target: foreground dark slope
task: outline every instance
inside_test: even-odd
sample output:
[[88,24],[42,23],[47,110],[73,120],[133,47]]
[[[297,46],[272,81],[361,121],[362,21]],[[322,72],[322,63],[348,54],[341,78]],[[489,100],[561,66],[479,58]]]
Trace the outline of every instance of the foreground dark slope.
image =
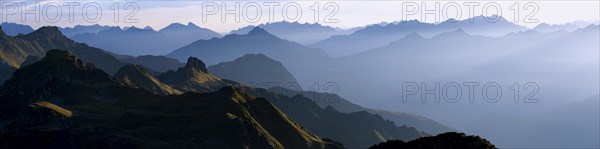
[[253,97],[245,94],[233,87],[226,87],[216,92],[203,94],[189,93],[178,96],[159,96],[143,90],[126,87],[92,65],[86,64],[67,51],[51,50],[42,60],[17,70],[14,76],[0,88],[0,131],[0,148],[7,148],[327,148],[335,146],[310,133],[290,119],[265,99]]
[[468,136],[463,133],[458,133],[451,132],[447,133],[441,134],[435,136],[429,137],[425,137],[410,141],[406,142],[398,140],[392,140],[374,145],[368,149],[394,149],[398,148],[405,149],[452,149],[495,149],[496,147],[487,140],[482,138],[478,136]]
[[313,92],[315,91],[300,91],[292,90],[293,88],[289,89],[278,87],[276,88],[271,88],[270,91],[275,93],[284,94],[290,96],[301,95],[308,98],[313,101],[320,107],[323,108],[331,107],[340,112],[345,113],[361,112],[362,111],[381,116],[384,119],[392,121],[398,126],[404,126],[413,127],[420,131],[424,132],[431,135],[434,135],[446,132],[453,132],[458,130],[451,128],[440,123],[434,120],[421,116],[407,113],[390,111],[378,109],[374,109],[366,108],[356,104],[352,103],[336,94]]
[[310,99],[300,95],[290,97],[285,95],[273,93],[264,89],[257,88],[249,89],[246,92],[252,95],[262,97],[266,97],[272,103],[300,124],[312,132],[320,136],[329,138],[342,143],[345,147],[352,148],[366,148],[375,143],[394,139],[408,141],[427,135],[412,127],[402,126],[397,126],[391,121],[383,119],[381,116],[363,111],[348,113],[343,113],[338,111],[331,107],[322,108],[317,105]]

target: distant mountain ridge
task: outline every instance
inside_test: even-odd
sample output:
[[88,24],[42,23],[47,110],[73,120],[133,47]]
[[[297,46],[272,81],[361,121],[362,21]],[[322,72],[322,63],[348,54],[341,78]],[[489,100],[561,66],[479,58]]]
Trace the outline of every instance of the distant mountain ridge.
[[3,22],[5,23],[0,24],[0,27],[2,27],[6,35],[11,36],[16,36],[20,34],[26,34],[30,33],[34,31],[34,29],[27,25],[25,25],[13,23]]
[[118,28],[120,27],[112,26],[106,26],[108,25],[103,26],[96,24],[92,25],[77,25],[73,27],[66,27],[60,28],[60,30],[65,36],[70,37],[80,34],[91,33],[97,33],[101,31],[106,30],[113,28]]
[[259,27],[266,30],[270,33],[280,38],[296,42],[305,45],[314,43],[325,39],[335,35],[343,35],[351,33],[358,28],[347,29],[343,29],[326,26],[317,23],[313,24],[306,23],[290,22],[275,22],[271,23],[261,24],[257,26],[252,25],[240,28],[232,31],[228,34],[237,34],[241,35],[246,34],[256,27]]
[[[399,39],[411,33],[417,33],[426,37],[431,37],[443,32],[446,32],[461,29],[471,34],[477,35],[496,36],[501,36],[508,33],[527,30],[527,28],[514,24],[505,19],[500,16],[495,17],[500,17],[497,22],[487,22],[484,15],[462,20],[447,20],[438,24],[435,24],[420,22],[416,20],[405,21],[384,25],[372,25],[356,31],[354,33],[347,35],[340,35],[329,38],[311,45],[309,47],[319,48],[322,49],[331,55],[337,57],[347,56],[376,48],[385,46],[391,42]],[[474,22],[470,22],[472,18]]]
[[71,37],[76,41],[86,43],[114,53],[136,56],[141,55],[163,55],[169,53],[173,50],[198,40],[205,39],[209,39],[217,37],[221,37],[221,35],[209,29],[199,27],[191,22],[186,25],[174,23],[158,31],[151,29],[143,29],[135,27],[130,27],[122,29],[117,27],[111,28],[94,33],[90,33],[78,34]]

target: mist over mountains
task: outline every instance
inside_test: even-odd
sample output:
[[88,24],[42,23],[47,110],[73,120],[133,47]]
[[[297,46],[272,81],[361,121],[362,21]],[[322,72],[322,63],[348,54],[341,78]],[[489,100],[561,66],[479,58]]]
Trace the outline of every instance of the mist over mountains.
[[[448,20],[438,24],[409,21],[378,24],[347,30],[314,24],[279,22],[245,27],[224,36],[190,23],[186,25],[175,23],[160,30],[93,25],[68,28],[45,27],[30,31],[26,25],[3,23],[0,34],[0,81],[8,80],[0,89],[2,129],[0,136],[1,147],[35,147],[56,146],[52,141],[27,144],[23,142],[54,137],[59,144],[68,143],[77,148],[109,144],[135,148],[164,147],[174,144],[184,147],[325,148],[366,148],[387,140],[392,145],[442,143],[434,137],[422,138],[457,131],[477,135],[486,139],[473,139],[469,136],[455,135],[450,137],[480,145],[504,147],[530,147],[597,148],[598,98],[600,67],[599,53],[600,30],[597,24],[582,25],[578,23],[555,25],[542,24],[530,29],[511,23],[503,18],[494,23],[481,22],[483,15],[469,20]],[[480,84],[471,94],[464,86],[458,93],[459,99],[456,103],[448,99],[443,88],[434,89],[440,94],[422,97],[422,93],[412,94],[403,99],[403,82],[416,83],[421,91],[454,82],[460,85],[466,82],[475,82]],[[498,102],[488,102],[482,98],[481,87],[491,82],[499,84],[502,89]],[[266,82],[283,84],[297,82],[300,88],[260,86]],[[476,95],[474,102],[470,102],[467,95]],[[539,102],[526,104],[527,98]],[[514,95],[514,83],[519,93]],[[537,91],[531,92],[533,86]]]
[[497,36],[501,36],[512,32],[525,31],[527,28],[514,24],[499,16],[492,16],[495,17],[500,17],[497,22],[490,22],[486,20],[484,15],[462,20],[447,20],[438,24],[435,24],[420,22],[416,20],[404,21],[383,25],[372,25],[356,31],[352,34],[335,36],[309,46],[322,49],[334,57],[346,56],[362,52],[371,49],[385,46],[394,41],[411,33],[417,33],[425,37],[431,37],[441,33],[460,29],[474,35]]

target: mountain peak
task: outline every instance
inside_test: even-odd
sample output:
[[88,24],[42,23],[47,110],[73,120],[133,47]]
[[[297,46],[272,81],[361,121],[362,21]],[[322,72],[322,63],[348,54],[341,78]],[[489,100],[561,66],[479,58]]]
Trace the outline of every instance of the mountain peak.
[[404,39],[424,39],[421,35],[415,32],[414,32],[412,33],[411,33],[405,36]]
[[462,29],[458,29],[456,30],[451,32],[451,33],[456,34],[469,34],[467,33]]
[[191,28],[199,29],[200,27],[191,22],[188,22],[187,25],[180,23],[172,23],[166,27],[162,29],[161,30],[161,31],[170,30],[181,30]]
[[206,68],[206,66],[202,61],[195,57],[189,57],[185,66],[184,67],[184,68],[191,69],[195,69],[199,70],[203,72],[208,72]]
[[151,26],[147,26],[142,29],[150,30],[154,30]]
[[164,28],[182,28],[186,26],[180,23],[172,23],[170,24],[166,27]]
[[463,30],[461,29],[456,29],[456,30],[449,32],[445,32],[438,35],[433,38],[446,37],[453,38],[460,37],[472,36]]
[[187,26],[189,27],[200,28],[200,27],[195,24],[191,22],[188,22]]
[[260,27],[255,27],[250,31],[249,31],[248,35],[272,35],[269,33],[265,30]]
[[250,60],[254,59],[263,60],[268,60],[273,61],[272,59],[265,55],[261,53],[256,53],[258,54],[246,54],[241,57],[236,59],[237,60],[247,60],[251,59]]
[[27,35],[33,35],[37,36],[40,35],[46,37],[52,38],[61,37],[63,36],[62,32],[60,31],[58,27],[52,26],[46,26],[42,27]]

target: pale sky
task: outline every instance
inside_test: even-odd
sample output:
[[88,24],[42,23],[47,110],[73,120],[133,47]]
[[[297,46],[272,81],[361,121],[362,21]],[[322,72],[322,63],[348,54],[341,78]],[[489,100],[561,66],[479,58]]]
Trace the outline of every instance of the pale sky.
[[[460,10],[460,20],[466,19],[470,16],[482,15],[485,11],[489,15],[497,14],[496,7],[501,9],[501,16],[512,22],[518,12],[518,24],[529,27],[533,27],[539,23],[560,24],[576,21],[598,22],[600,13],[600,1],[496,1],[474,2],[452,1],[403,2],[399,1],[247,1],[238,2],[239,8],[234,1],[215,1],[211,2],[195,1],[165,1],[157,0],[135,1],[69,1],[40,1],[36,9],[35,1],[25,1],[25,8],[20,1],[7,1],[3,0],[0,4],[0,16],[1,22],[13,22],[30,25],[35,28],[48,25],[59,26],[87,25],[94,24],[143,27],[150,26],[157,30],[175,22],[183,23],[192,22],[202,27],[207,28],[223,33],[248,25],[276,21],[305,22],[312,23],[316,22],[325,25],[343,28],[358,27],[376,23],[415,19],[426,22],[434,22],[436,16],[442,21],[451,18],[456,18]],[[135,14],[128,19],[129,23],[123,22],[129,14]],[[469,6],[473,6],[473,13],[469,16]],[[61,15],[57,15],[58,6],[60,6]],[[69,21],[69,14],[72,14],[73,22]],[[101,8],[101,17],[96,15]],[[428,10],[429,14],[423,11],[423,7]],[[39,21],[36,21],[35,15],[39,16]],[[528,18],[531,23],[523,22]],[[236,22],[235,17],[239,17],[239,22]],[[436,2],[439,7],[436,12]],[[425,14],[425,21],[421,16]],[[226,22],[221,22],[224,17]],[[118,3],[118,14],[116,7]],[[257,9],[261,12],[259,16]],[[298,6],[301,11],[297,11]]]

